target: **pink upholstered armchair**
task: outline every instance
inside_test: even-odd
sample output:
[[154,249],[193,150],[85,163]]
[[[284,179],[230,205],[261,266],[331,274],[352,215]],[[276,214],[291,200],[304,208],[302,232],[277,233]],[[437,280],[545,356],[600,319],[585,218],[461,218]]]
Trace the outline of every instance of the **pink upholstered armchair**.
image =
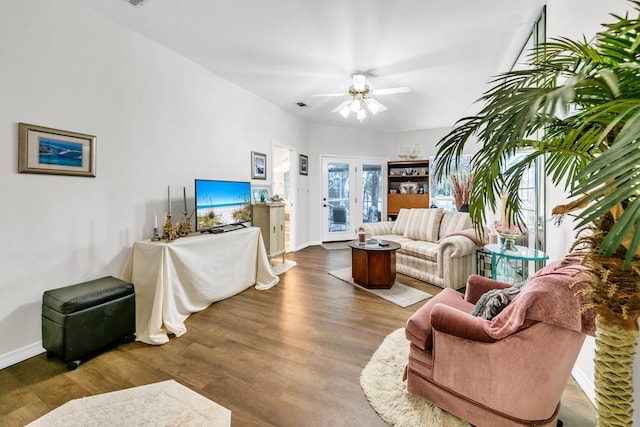
[[580,313],[586,298],[578,292],[587,285],[575,282],[586,277],[578,256],[571,255],[544,268],[534,275],[509,304],[490,321],[470,315],[481,295],[493,288],[506,288],[510,285],[475,275],[469,278],[464,298],[457,290],[445,289],[415,312],[406,324],[406,336],[410,343],[410,353],[406,373],[408,391],[477,426],[555,426],[562,394],[586,334],[594,335],[595,327],[595,316],[592,310]]

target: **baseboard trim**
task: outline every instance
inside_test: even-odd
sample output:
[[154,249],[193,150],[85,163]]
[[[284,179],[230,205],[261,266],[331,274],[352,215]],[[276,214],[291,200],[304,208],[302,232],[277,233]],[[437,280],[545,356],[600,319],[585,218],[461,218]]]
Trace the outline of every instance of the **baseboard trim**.
[[293,251],[298,251],[306,248],[310,246],[319,245],[319,243],[316,243],[312,241],[307,241],[309,242],[302,243],[296,246],[295,250]]
[[37,342],[29,345],[5,354],[0,355],[0,369],[3,369],[42,353],[46,351],[42,346],[42,341]]

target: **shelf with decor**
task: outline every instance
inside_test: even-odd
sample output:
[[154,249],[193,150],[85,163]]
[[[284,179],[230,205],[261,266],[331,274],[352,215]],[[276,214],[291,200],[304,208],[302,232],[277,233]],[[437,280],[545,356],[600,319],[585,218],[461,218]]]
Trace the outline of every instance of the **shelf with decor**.
[[387,202],[387,211],[389,217],[394,218],[397,216],[401,208],[429,208],[429,160],[400,160],[398,161],[389,161],[387,165],[388,169],[387,187],[389,192]]

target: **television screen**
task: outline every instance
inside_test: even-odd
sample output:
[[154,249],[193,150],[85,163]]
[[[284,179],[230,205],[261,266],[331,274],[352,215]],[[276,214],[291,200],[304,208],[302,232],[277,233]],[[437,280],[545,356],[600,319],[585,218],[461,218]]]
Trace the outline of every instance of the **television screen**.
[[196,231],[209,231],[219,227],[234,224],[240,224],[251,221],[251,186],[250,182],[243,182],[195,179],[195,188],[196,224]]

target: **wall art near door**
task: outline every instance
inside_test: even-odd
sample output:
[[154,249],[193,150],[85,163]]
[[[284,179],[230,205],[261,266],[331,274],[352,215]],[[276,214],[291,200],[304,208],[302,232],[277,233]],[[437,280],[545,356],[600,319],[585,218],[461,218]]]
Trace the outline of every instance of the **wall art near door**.
[[300,154],[299,169],[300,176],[301,175],[308,175],[308,156],[306,155]]
[[18,172],[25,173],[68,175],[91,177],[96,177],[96,136],[38,126],[23,123],[19,123],[19,139]]
[[253,179],[259,179],[266,180],[267,174],[267,158],[266,154],[256,152],[252,151],[251,154],[251,168],[252,166],[251,177]]

